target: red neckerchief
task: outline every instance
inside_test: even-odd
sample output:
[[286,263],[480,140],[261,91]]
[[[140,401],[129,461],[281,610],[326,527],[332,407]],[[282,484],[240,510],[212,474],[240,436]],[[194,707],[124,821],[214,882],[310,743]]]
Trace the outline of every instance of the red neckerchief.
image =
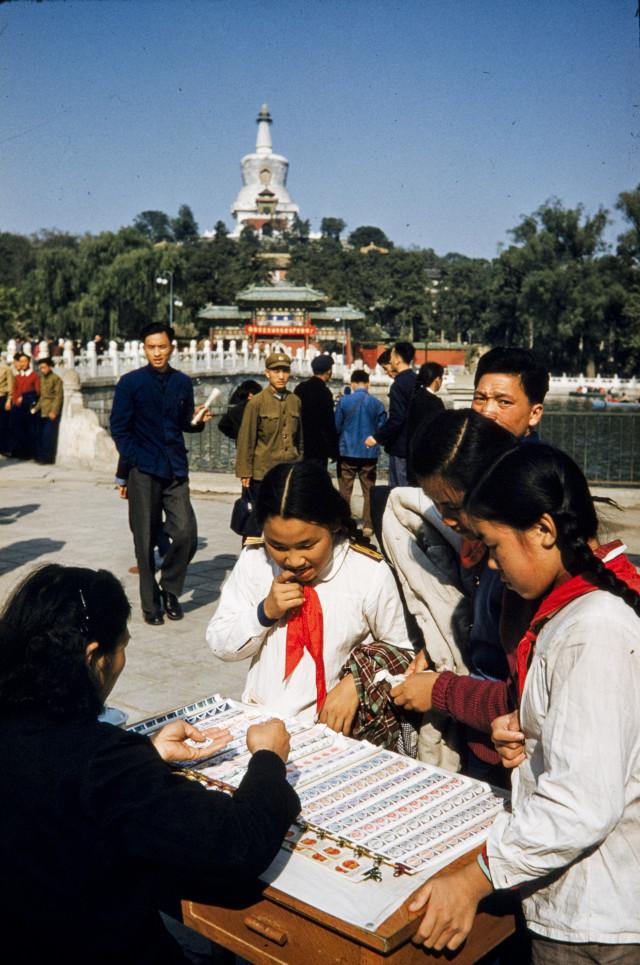
[[[586,577],[581,575],[573,577],[553,590],[543,599],[530,624],[529,628],[518,644],[516,653],[518,697],[521,701],[527,673],[532,659],[536,641],[540,631],[548,620],[571,601],[590,592],[601,589],[587,573]],[[640,592],[640,574],[624,554],[619,554],[613,559],[604,563],[607,569],[611,570],[616,576],[633,589]],[[598,558],[603,559],[616,548],[624,545],[617,539],[616,541],[599,547],[593,552]]]
[[476,539],[463,538],[461,542],[459,551],[461,564],[464,569],[470,569],[482,560],[486,554],[486,547],[482,540]]
[[304,602],[288,620],[286,640],[286,651],[284,680],[286,680],[301,661],[305,647],[315,662],[316,668],[317,710],[319,712],[326,698],[326,686],[323,653],[323,615],[321,605],[316,590],[308,585],[303,585]]

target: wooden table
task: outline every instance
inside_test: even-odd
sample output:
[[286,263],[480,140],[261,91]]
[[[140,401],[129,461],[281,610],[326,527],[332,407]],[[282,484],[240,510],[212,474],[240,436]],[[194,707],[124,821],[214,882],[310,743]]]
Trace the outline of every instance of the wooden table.
[[[514,915],[489,907],[479,913],[466,943],[457,953],[433,954],[412,944],[410,940],[422,917],[411,917],[406,910],[410,897],[373,933],[325,913],[280,891],[272,886],[256,890],[241,907],[224,907],[185,901],[182,906],[184,923],[213,941],[256,965],[313,965],[317,963],[343,965],[370,965],[385,962],[395,965],[425,965],[430,961],[451,961],[459,965],[472,965],[512,934],[515,928]],[[450,868],[459,867],[475,859],[476,851],[453,862]]]

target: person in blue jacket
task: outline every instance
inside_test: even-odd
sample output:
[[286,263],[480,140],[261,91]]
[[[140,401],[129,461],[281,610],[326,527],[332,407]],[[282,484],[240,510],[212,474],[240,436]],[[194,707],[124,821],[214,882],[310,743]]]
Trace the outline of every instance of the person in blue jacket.
[[367,447],[364,440],[373,435],[384,425],[386,417],[384,406],[381,401],[368,394],[369,375],[361,370],[355,370],[351,377],[351,394],[342,396],[337,405],[335,413],[335,422],[339,440],[338,478],[340,494],[350,503],[354,480],[358,476],[363,494],[363,534],[369,539],[373,534],[370,500],[371,490],[375,484],[379,446]]
[[[183,589],[187,568],[197,548],[197,525],[189,494],[187,453],[183,432],[200,432],[212,416],[207,409],[197,425],[192,425],[193,415],[204,407],[195,408],[192,381],[185,375],[172,368],[169,363],[173,349],[174,331],[167,325],[152,322],[142,330],[141,336],[148,365],[124,375],[116,386],[110,422],[112,435],[121,457],[129,466],[128,486],[129,522],[133,537],[139,573],[141,603],[145,622],[155,626],[163,624],[162,603],[168,619],[182,620],[183,612],[178,599]],[[172,543],[163,558],[159,584],[155,580],[154,538],[162,522],[164,512],[164,529]]]

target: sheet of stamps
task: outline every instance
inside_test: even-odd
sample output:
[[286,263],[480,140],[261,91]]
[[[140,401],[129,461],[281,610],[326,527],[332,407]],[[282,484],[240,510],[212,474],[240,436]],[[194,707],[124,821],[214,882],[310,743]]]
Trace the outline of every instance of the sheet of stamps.
[[[292,718],[284,720],[291,736],[291,750],[287,766],[288,778],[299,794],[303,811],[286,836],[283,847],[349,879],[376,878],[376,869],[383,863],[393,866],[397,873],[422,874],[442,865],[443,856],[453,859],[483,842],[496,815],[505,808],[507,795],[482,783],[332,732],[324,725]],[[247,728],[274,715],[217,696],[142,723],[131,729],[147,734],[173,719],[182,717],[206,735],[212,728],[227,727],[233,735],[231,743],[195,767],[199,775],[231,789],[238,787],[251,759],[246,747]]]

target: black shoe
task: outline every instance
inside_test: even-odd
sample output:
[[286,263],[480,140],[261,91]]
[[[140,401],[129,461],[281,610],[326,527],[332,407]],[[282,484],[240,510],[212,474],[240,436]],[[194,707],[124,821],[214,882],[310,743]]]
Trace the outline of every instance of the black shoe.
[[183,619],[183,611],[176,595],[165,590],[161,590],[162,597],[167,617],[171,620],[177,621]]
[[158,610],[151,613],[143,612],[143,617],[145,622],[150,625],[155,626],[159,626],[164,624],[163,614]]

